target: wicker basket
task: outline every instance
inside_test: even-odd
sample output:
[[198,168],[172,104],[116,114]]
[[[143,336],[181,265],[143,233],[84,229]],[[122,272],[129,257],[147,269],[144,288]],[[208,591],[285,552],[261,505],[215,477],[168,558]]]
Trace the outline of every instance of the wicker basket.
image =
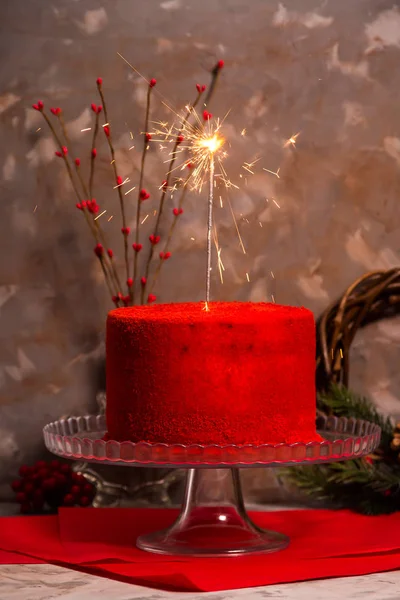
[[366,274],[354,282],[345,292],[340,299],[327,308],[317,320],[317,369],[316,378],[318,391],[325,391],[331,383],[342,384],[347,387],[349,383],[349,355],[352,342],[358,330],[366,325],[382,319],[392,317],[400,313],[400,268],[383,271],[377,271]]

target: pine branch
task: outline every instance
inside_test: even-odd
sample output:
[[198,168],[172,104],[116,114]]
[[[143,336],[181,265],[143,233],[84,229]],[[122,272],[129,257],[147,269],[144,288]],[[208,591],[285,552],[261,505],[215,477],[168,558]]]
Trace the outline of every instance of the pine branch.
[[367,399],[357,395],[341,385],[332,385],[328,392],[319,395],[317,403],[318,408],[324,412],[330,413],[340,417],[341,416],[365,420],[377,424],[381,429],[381,446],[385,451],[389,449],[393,434],[393,425],[390,418],[383,416],[371,402]]

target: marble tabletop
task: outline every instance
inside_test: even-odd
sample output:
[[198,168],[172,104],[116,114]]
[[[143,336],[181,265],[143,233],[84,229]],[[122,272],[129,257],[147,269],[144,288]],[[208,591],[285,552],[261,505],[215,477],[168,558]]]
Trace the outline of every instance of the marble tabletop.
[[94,600],[100,597],[103,600],[179,600],[185,598],[185,600],[234,600],[239,598],[249,600],[261,600],[265,598],[279,600],[353,600],[359,599],[378,600],[400,600],[400,571],[382,573],[359,577],[341,578],[236,590],[214,593],[177,593],[160,591],[98,577],[51,565],[2,565],[0,569],[0,600]]

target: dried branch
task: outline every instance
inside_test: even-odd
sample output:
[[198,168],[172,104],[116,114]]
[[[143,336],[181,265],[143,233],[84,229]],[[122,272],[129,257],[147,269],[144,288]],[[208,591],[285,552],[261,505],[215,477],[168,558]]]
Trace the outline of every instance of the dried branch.
[[[136,249],[140,242],[140,220],[141,202],[149,197],[148,193],[143,188],[145,161],[148,147],[148,143],[151,137],[149,130],[150,103],[152,90],[156,84],[156,79],[151,79],[148,85],[146,107],[143,144],[140,173],[138,194],[137,201],[136,221],[135,240]],[[131,299],[134,304],[135,301],[135,296],[138,262],[138,252],[134,250],[133,269],[133,285],[131,289]]]
[[[96,82],[99,95],[101,99],[104,112],[105,122],[104,129],[111,156],[111,163],[113,168],[116,184],[116,188],[118,193],[122,220],[122,230],[127,231],[127,225],[124,201],[124,196],[121,188],[122,180],[118,174],[117,166],[115,156],[115,151],[112,139],[111,128],[108,117],[107,105],[105,99],[102,88],[102,79],[98,78]],[[130,291],[128,283],[129,279],[129,263],[128,242],[127,235],[124,234],[124,253],[126,277],[128,292]]]
[[[182,135],[182,131],[188,122],[202,95],[205,90],[205,86],[196,85],[197,92],[198,92],[194,102],[188,108],[178,132],[171,155],[171,158],[166,176],[162,186],[161,194],[158,211],[157,212],[157,218],[154,230],[154,237],[158,237],[159,228],[167,191],[170,186],[170,181],[176,159],[178,147],[183,140]],[[154,245],[151,244],[146,264],[144,279],[147,282],[149,276],[150,266],[154,252]],[[142,285],[141,304],[143,304],[145,296],[147,284]]]
[[184,185],[177,207],[173,209],[173,220],[171,225],[169,231],[166,242],[163,249],[160,253],[159,257],[159,261],[150,287],[149,295],[151,295],[153,291],[160,273],[163,263],[164,265],[165,260],[169,259],[171,255],[169,250],[172,237],[173,233],[178,221],[178,219],[183,212],[183,206],[186,196],[188,189],[188,184],[192,173],[191,171],[186,178],[183,185]]

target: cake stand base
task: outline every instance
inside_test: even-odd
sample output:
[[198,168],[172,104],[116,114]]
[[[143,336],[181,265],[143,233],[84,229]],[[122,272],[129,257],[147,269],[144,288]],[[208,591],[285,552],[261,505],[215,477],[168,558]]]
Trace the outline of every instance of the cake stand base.
[[100,464],[111,464],[132,467],[184,468],[188,470],[186,490],[181,512],[177,520],[169,529],[140,536],[136,543],[139,548],[160,554],[202,556],[224,556],[245,554],[252,552],[267,553],[286,548],[290,541],[284,534],[262,530],[252,523],[245,510],[239,475],[239,468],[294,466],[304,464],[325,464],[331,462],[360,458],[373,452],[379,446],[381,430],[377,425],[361,420],[332,417],[318,417],[317,428],[321,441],[239,446],[232,445],[224,446],[212,445],[206,446],[139,442],[104,440],[106,424],[104,415],[73,417],[48,424],[44,429],[44,438],[47,449],[59,456]]
[[241,487],[239,469],[189,469],[184,500],[181,512],[175,523],[168,529],[141,536],[137,539],[137,546],[141,549],[160,554],[202,556],[238,555],[252,552],[265,553],[277,551],[288,546],[290,540],[284,534],[259,529],[249,518],[245,509]]

